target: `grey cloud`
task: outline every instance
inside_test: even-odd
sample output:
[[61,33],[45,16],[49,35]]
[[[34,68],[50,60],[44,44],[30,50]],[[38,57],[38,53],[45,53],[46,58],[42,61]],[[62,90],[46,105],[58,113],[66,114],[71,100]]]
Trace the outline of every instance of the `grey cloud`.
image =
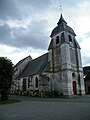
[[0,26],[0,43],[2,43],[7,44],[11,38],[11,31],[12,31],[10,27],[8,26],[10,25],[5,24],[2,26]]
[[5,20],[11,19],[15,19],[13,20],[17,19],[20,20],[24,19],[25,16],[30,15],[31,17],[35,14],[37,13],[37,14],[41,12],[42,13],[43,13],[45,9],[47,11],[48,8],[51,4],[50,0],[43,0],[45,1],[41,0],[0,0],[0,19],[4,19],[2,20],[7,19]]
[[24,17],[27,16],[25,17],[30,16],[32,18],[36,15],[40,14],[41,15],[46,14],[44,13],[48,12],[49,9],[52,4],[52,1],[51,3],[52,0],[19,0],[18,4],[20,4],[18,5],[23,7],[20,8]]
[[[48,42],[49,40],[47,39],[50,39],[46,36],[49,36],[44,33],[47,32],[47,22],[43,20],[39,21],[32,21],[31,25],[27,27],[29,28],[25,29],[21,29],[20,31],[18,31],[19,29],[13,32],[15,33],[12,33],[16,36],[15,40],[16,39],[15,41],[19,41],[16,43],[17,45],[17,47],[19,45],[21,47],[32,47],[38,49],[46,49],[47,47]],[[17,44],[18,42],[20,43],[18,44]]]
[[51,0],[20,0],[19,4],[20,3],[23,5],[30,5],[28,6],[32,7],[36,9],[40,9],[41,8],[42,9],[49,8],[47,7],[51,5]]
[[[58,0],[54,1],[56,0],[51,0],[52,2],[53,9],[54,8],[59,10],[60,8],[60,4],[62,7],[62,12],[63,12],[67,11],[68,8],[68,12],[69,11],[72,11],[78,8],[77,7],[77,6],[85,1],[85,0]],[[89,0],[86,0],[87,1]]]
[[86,38],[90,37],[90,31],[86,33],[85,32]]
[[83,67],[84,66],[90,65],[90,56],[82,56],[83,63]]
[[[53,0],[0,0],[0,19],[4,19],[2,20],[7,19],[5,20],[11,19],[15,19],[13,20],[17,19],[20,20],[24,19],[28,14],[29,17],[29,14],[32,18],[35,14],[46,14],[44,13],[49,11],[47,10],[49,10],[51,6],[55,6],[59,7],[61,3],[62,7],[63,5],[63,8],[67,9],[68,8],[74,8],[72,7],[76,8],[75,7],[78,3],[82,1],[83,3],[83,0],[80,1],[76,0],[60,0],[62,1],[58,0],[57,1]],[[56,9],[56,7],[53,8]]]
[[0,0],[0,19],[21,19],[20,8],[19,7],[21,6],[18,6],[18,2],[15,0]]
[[36,49],[47,49],[48,41],[49,41],[49,37],[46,37],[50,35],[46,35],[46,31],[48,34],[47,27],[47,22],[44,20],[40,20],[42,21],[33,21],[30,27],[29,25],[27,29],[26,29],[22,27],[14,28],[16,27],[11,28],[9,25],[5,24],[2,26],[0,26],[0,43],[5,44],[7,45],[21,48],[26,47],[32,47]]
[[[34,16],[38,14],[44,14],[44,10],[48,11],[47,10],[51,4],[51,0],[43,0],[45,1],[39,0],[0,0],[0,20],[3,21],[3,25],[1,26],[0,27],[0,43],[3,44],[16,47],[21,47],[19,48],[26,47],[32,47],[38,49],[47,49],[47,47],[49,39],[48,30],[47,32],[48,26],[47,22],[48,21],[35,19]],[[8,22],[8,20],[14,21],[15,20],[22,20],[26,19],[27,15],[31,17],[29,21],[33,20],[30,25],[26,28],[20,27],[11,27],[7,24]]]

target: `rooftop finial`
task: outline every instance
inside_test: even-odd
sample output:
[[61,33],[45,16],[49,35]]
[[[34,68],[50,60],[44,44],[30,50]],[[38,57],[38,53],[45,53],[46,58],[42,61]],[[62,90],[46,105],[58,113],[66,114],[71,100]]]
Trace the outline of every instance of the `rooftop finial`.
[[60,11],[62,15],[62,6],[60,4]]

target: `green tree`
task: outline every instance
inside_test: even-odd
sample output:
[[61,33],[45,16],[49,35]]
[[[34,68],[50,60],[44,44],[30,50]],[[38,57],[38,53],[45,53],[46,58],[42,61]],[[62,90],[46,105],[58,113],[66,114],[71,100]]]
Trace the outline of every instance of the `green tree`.
[[85,76],[89,73],[90,73],[90,66],[86,66],[84,67],[83,68],[83,72]]
[[14,70],[13,63],[10,61],[12,60],[10,60],[5,57],[0,57],[0,88],[1,100],[7,100],[8,99],[8,95],[9,95],[12,82],[12,78]]

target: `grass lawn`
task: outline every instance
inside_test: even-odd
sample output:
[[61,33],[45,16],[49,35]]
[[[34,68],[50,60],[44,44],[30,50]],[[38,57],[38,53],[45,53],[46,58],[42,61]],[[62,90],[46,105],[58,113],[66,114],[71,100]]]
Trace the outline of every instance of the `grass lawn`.
[[2,101],[0,99],[0,105],[7,104],[11,104],[19,102],[21,102],[21,100],[9,99],[8,100]]

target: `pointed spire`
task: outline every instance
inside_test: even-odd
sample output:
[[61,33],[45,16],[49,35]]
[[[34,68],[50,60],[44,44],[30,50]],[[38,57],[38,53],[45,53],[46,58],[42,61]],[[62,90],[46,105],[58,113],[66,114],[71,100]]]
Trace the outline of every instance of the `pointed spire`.
[[63,22],[66,24],[68,23],[64,20],[64,19],[62,15],[62,14],[61,12],[61,16],[58,23],[57,22],[58,25]]

